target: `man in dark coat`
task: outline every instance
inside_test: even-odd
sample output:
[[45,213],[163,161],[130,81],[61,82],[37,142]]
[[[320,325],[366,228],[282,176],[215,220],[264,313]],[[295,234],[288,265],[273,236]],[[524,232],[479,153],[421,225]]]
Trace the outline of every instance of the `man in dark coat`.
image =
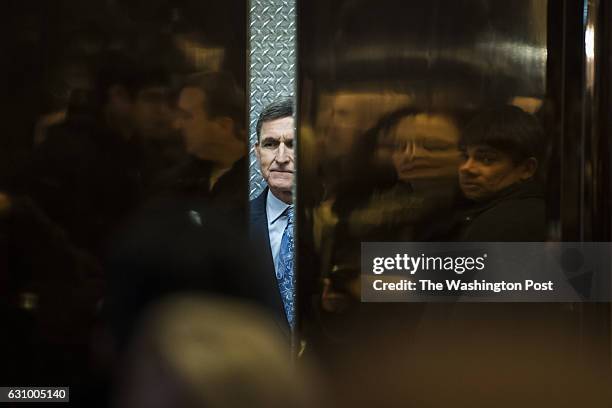
[[156,189],[186,199],[202,200],[222,214],[238,227],[246,226],[247,180],[247,167],[244,118],[244,92],[240,89],[231,75],[224,72],[212,72],[195,74],[187,78],[179,94],[177,106],[178,112],[175,126],[181,131],[188,157],[160,178]]
[[[262,175],[269,186],[261,194],[250,203],[250,233],[252,241],[261,249],[266,275],[264,279],[269,280],[270,284],[279,288],[281,281],[277,282],[277,275],[282,275],[278,269],[279,255],[281,251],[281,242],[287,228],[292,228],[289,222],[290,214],[293,210],[293,189],[295,166],[293,144],[294,135],[293,108],[291,100],[282,100],[271,104],[262,111],[257,122],[257,129],[258,141],[255,149]],[[288,296],[281,296],[282,289],[277,289],[279,310],[285,315],[287,322],[291,322],[291,315],[290,308],[283,310]]]
[[452,225],[451,239],[461,241],[504,241],[508,242],[533,241],[544,241],[546,237],[545,201],[541,188],[535,179],[541,158],[544,139],[544,133],[536,118],[514,106],[506,106],[482,112],[470,123],[461,137],[460,144],[463,154],[463,161],[459,168],[459,182],[463,195],[468,201],[458,212]]
[[545,203],[541,187],[534,181],[527,182],[513,185],[501,191],[485,202],[479,203],[472,203],[457,215],[455,221],[456,234],[455,239],[460,241],[477,242],[540,242],[546,240]]
[[[459,167],[459,182],[465,203],[456,213],[450,236],[445,240],[469,242],[532,242],[545,241],[547,237],[544,195],[537,179],[539,168],[542,162],[545,134],[536,118],[514,106],[502,106],[483,111],[470,122],[460,137],[459,144],[463,153],[463,160]],[[448,312],[452,319],[452,335],[458,332],[457,327],[463,333],[493,333],[492,327],[500,339],[509,338],[518,333],[527,337],[532,345],[539,341],[537,333],[567,333],[568,309],[561,303],[515,303],[487,303],[485,308],[481,305],[464,303],[448,304]],[[470,336],[462,345],[477,351],[486,347],[481,336]],[[474,279],[493,279],[495,271],[483,271],[473,275]]]

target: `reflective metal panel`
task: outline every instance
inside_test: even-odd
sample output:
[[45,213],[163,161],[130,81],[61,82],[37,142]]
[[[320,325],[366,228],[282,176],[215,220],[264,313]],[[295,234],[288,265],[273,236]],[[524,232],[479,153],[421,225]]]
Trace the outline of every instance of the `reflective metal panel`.
[[[248,200],[248,143],[246,120],[247,3],[242,0],[207,2],[188,0],[106,0],[94,1],[62,0],[58,1],[11,1],[3,4],[3,77],[0,165],[0,317],[2,326],[0,382],[7,385],[60,384],[71,386],[70,402],[80,406],[112,405],[109,384],[115,382],[113,365],[128,343],[147,302],[178,288],[195,290],[211,284],[199,257],[218,244],[228,240],[220,233],[207,242],[211,227],[220,219],[228,220],[220,231],[245,231]],[[232,234],[232,245],[240,245],[241,234]]]
[[[496,313],[521,326],[540,321],[560,323],[540,328],[545,332],[568,331],[567,342],[574,335],[592,336],[594,332],[584,333],[577,323],[585,311],[571,313],[571,306],[520,308],[533,319],[522,319],[512,314],[513,307],[449,307],[385,305],[364,305],[359,302],[360,243],[368,241],[426,241],[430,240],[521,241],[609,239],[605,233],[574,234],[597,226],[603,215],[594,216],[581,204],[583,195],[601,212],[603,202],[592,201],[608,183],[609,176],[598,180],[584,173],[580,157],[598,158],[593,147],[602,145],[602,132],[591,127],[598,121],[582,104],[598,109],[599,101],[592,105],[584,98],[597,90],[597,71],[588,59],[596,29],[582,28],[581,1],[553,2],[534,0],[509,2],[460,0],[426,2],[385,0],[375,2],[347,0],[335,2],[317,1],[301,2],[298,10],[300,31],[300,69],[299,82],[300,136],[298,201],[303,222],[299,229],[300,246],[312,245],[317,257],[299,255],[302,325],[303,334],[314,350],[332,361],[343,354],[342,347],[377,343],[368,331],[380,325],[398,337],[415,335],[414,320],[432,319],[431,326],[463,323],[473,318],[484,326],[494,323]],[[537,198],[537,204],[483,222],[479,233],[468,234],[474,216],[463,211],[518,190]],[[508,163],[508,169],[530,157],[531,170],[483,176],[472,163]],[[515,156],[507,146],[518,142],[531,125],[540,130],[529,135],[538,147],[525,156]],[[506,146],[478,136],[491,133],[482,129],[506,129],[516,125]],[[593,16],[602,17],[595,2],[588,2]],[[503,229],[501,219],[522,227]],[[592,312],[598,322],[608,312]],[[495,109],[507,112],[492,119]],[[576,79],[591,80],[591,88]],[[587,129],[577,126],[581,117]],[[488,150],[475,147],[498,147]]]

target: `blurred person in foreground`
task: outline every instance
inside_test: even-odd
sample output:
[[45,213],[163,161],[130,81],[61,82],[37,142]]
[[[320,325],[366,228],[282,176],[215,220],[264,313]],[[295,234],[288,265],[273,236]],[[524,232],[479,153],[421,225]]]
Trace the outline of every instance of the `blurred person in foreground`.
[[286,356],[286,342],[275,334],[274,324],[253,305],[218,297],[206,297],[185,294],[168,298],[150,309],[140,324],[128,353],[114,400],[116,408],[160,407],[221,408],[264,407],[308,407],[321,406],[321,387],[314,387],[309,367],[302,361],[300,367],[294,366]]
[[[593,332],[585,338],[585,334],[552,325],[544,317],[525,319],[533,311],[526,307],[514,312],[514,317],[492,317],[476,325],[472,322],[492,306],[507,306],[488,304],[462,304],[472,309],[472,316],[457,316],[446,321],[437,313],[425,315],[411,331],[398,324],[383,331],[379,327],[379,319],[369,321],[376,337],[346,344],[337,357],[339,369],[329,374],[332,388],[338,401],[333,405],[340,407],[362,408],[378,406],[390,407],[483,407],[514,408],[518,407],[567,408],[583,407],[603,408],[612,406],[612,380],[606,358],[605,346],[598,348],[592,347],[599,340]],[[513,308],[532,305],[507,304]]]
[[[166,199],[153,200],[142,207],[128,219],[114,237],[105,260],[104,268],[108,276],[108,288],[102,307],[101,324],[93,340],[94,360],[106,363],[104,369],[107,374],[116,373],[133,341],[138,326],[150,308],[170,296],[189,292],[204,296],[211,295],[222,296],[251,302],[267,312],[276,325],[271,328],[282,337],[286,330],[286,318],[278,315],[278,289],[270,285],[264,276],[260,251],[252,250],[246,231],[238,227],[216,208],[204,200],[198,205],[191,200],[184,200],[170,197]],[[90,402],[88,396],[102,394],[105,390],[97,393],[82,394],[80,402],[84,405]],[[115,377],[108,375],[107,389],[113,389]],[[287,343],[282,351],[290,361],[290,350]]]
[[[278,290],[263,279],[262,256],[260,252],[253,249],[245,232],[229,222],[216,208],[203,205],[197,208],[197,216],[192,202],[171,199],[167,201],[153,202],[129,220],[114,240],[114,244],[109,253],[106,267],[109,274],[109,289],[104,310],[112,329],[119,353],[130,343],[134,329],[149,306],[170,295],[187,291],[205,294],[212,294],[251,301],[268,311],[273,317],[277,317],[277,305]],[[278,332],[282,334],[285,326],[284,316],[278,316]]]
[[457,214],[451,223],[450,240],[467,241],[544,241],[546,237],[546,225],[545,202],[542,187],[536,178],[545,140],[544,131],[536,118],[517,107],[508,105],[483,111],[470,122],[461,136],[460,143],[463,159],[459,167],[459,184],[466,201],[461,205]]

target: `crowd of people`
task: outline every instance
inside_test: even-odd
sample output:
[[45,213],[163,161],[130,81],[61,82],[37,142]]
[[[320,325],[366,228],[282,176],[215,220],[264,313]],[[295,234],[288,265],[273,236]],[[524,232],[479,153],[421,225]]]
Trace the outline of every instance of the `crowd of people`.
[[[548,237],[544,180],[548,142],[542,126],[536,116],[514,105],[502,104],[468,112],[459,110],[420,108],[395,95],[395,104],[381,103],[389,99],[389,95],[379,94],[380,105],[364,99],[358,92],[353,95],[353,104],[346,106],[347,92],[339,92],[329,109],[335,112],[322,118],[313,138],[318,140],[316,147],[302,153],[302,157],[316,154],[320,188],[309,185],[300,198],[306,201],[315,249],[320,255],[324,286],[324,308],[334,308],[336,289],[359,300],[360,246],[362,242],[396,241],[437,242],[542,242]],[[366,128],[343,126],[339,128],[348,112],[357,112],[362,104],[380,112],[370,120]],[[344,134],[344,155],[335,154],[335,148],[327,148],[337,141],[336,133]]]

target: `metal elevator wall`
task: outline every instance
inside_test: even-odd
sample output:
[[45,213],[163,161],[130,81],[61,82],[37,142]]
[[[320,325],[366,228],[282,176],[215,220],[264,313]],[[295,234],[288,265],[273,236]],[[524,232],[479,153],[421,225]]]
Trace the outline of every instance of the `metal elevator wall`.
[[[608,94],[609,68],[609,4],[597,1],[558,1],[528,0],[508,2],[468,0],[431,2],[384,0],[376,3],[354,0],[334,1],[300,1],[298,10],[300,60],[298,90],[299,119],[299,161],[298,207],[300,216],[298,258],[300,286],[300,310],[304,337],[327,358],[334,358],[328,347],[340,348],[367,340],[367,330],[386,323],[415,327],[418,315],[446,321],[441,310],[430,315],[412,305],[360,305],[358,279],[360,242],[375,239],[381,241],[396,240],[397,228],[378,229],[378,235],[363,233],[369,224],[375,224],[398,207],[397,194],[374,195],[341,226],[341,211],[361,198],[363,183],[369,177],[381,177],[376,172],[348,159],[362,136],[385,114],[404,106],[439,118],[451,116],[457,127],[486,107],[510,103],[536,115],[547,132],[547,147],[541,174],[546,189],[547,231],[549,240],[580,241],[610,241],[610,188],[608,132],[610,127]],[[525,314],[539,315],[542,322],[561,319],[559,336],[573,353],[604,355],[603,364],[610,364],[610,305],[562,305],[554,312],[519,307]],[[346,192],[347,180],[354,180],[349,189],[353,195],[340,205],[335,197]],[[486,314],[482,305],[484,320],[495,321],[494,314]],[[437,121],[438,128],[451,128],[445,120]],[[518,312],[510,318],[514,322],[521,321]],[[369,205],[375,200],[383,203],[376,208]],[[438,182],[447,170],[440,168]],[[350,178],[357,171],[363,178]],[[439,216],[447,210],[441,205]]]

